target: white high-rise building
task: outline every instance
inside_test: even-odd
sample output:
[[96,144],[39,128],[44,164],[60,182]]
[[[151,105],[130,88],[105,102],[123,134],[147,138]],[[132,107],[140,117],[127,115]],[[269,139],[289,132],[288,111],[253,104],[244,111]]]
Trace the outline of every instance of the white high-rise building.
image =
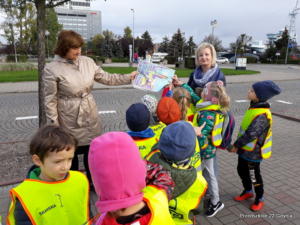
[[69,30],[73,30],[78,33],[87,41],[96,35],[102,33],[102,24],[101,11],[95,10],[90,10],[90,0],[78,0],[74,1],[70,1],[59,7],[56,7],[55,9],[58,18],[58,22],[63,25],[63,29]]

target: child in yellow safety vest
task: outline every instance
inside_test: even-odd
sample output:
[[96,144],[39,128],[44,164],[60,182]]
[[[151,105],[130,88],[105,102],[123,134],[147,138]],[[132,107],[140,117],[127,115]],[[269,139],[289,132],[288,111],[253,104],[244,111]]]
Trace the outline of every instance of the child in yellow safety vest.
[[70,171],[70,169],[77,143],[76,139],[66,131],[60,127],[52,125],[48,125],[39,129],[30,142],[30,153],[35,166],[30,169],[27,178],[18,186],[10,190],[10,195],[12,199],[7,220],[7,224],[11,225],[18,224],[37,224],[51,225],[72,224],[76,225],[89,224],[89,184],[87,178],[83,173],[76,171]]
[[108,132],[96,138],[91,142],[88,160],[93,182],[98,198],[96,206],[100,214],[95,219],[95,225],[115,225],[124,224],[128,225],[132,224],[147,225],[173,225],[174,223],[168,209],[168,202],[173,192],[174,184],[169,172],[165,170],[162,166],[145,161],[141,159],[139,151],[136,145],[130,136],[124,132]]
[[169,203],[169,210],[176,224],[193,224],[194,215],[199,213],[200,203],[203,196],[207,188],[207,183],[203,176],[201,171],[197,171],[191,164],[191,158],[195,153],[196,135],[193,127],[190,123],[183,121],[179,121],[171,124],[166,127],[163,132],[156,148],[148,155],[146,159],[154,163],[158,163],[171,172],[171,175],[175,183],[175,188],[172,197],[173,198]]
[[216,153],[217,147],[221,144],[222,140],[222,131],[224,119],[224,114],[229,108],[230,99],[226,92],[222,81],[213,81],[206,84],[201,94],[203,101],[196,105],[197,115],[194,120],[195,125],[200,126],[206,123],[202,131],[202,136],[198,138],[200,149],[202,163],[201,165],[204,176],[208,183],[208,193],[207,195],[209,199],[206,214],[207,217],[213,217],[218,212],[224,208],[224,204],[220,201],[219,192],[219,187],[216,172],[217,169],[215,161],[216,159]]
[[153,131],[149,126],[150,120],[150,112],[146,106],[142,103],[136,103],[134,104],[133,104],[127,109],[126,114],[126,121],[127,125],[130,130],[130,131],[126,132],[131,136],[138,147],[142,158],[144,158],[150,152],[152,147],[158,142],[158,138]]
[[237,170],[242,182],[244,189],[241,194],[235,197],[234,200],[238,201],[242,201],[253,197],[252,184],[256,195],[254,203],[249,207],[253,211],[258,211],[262,209],[264,204],[263,193],[264,195],[263,181],[260,172],[260,164],[262,160],[271,157],[272,137],[272,115],[270,109],[270,104],[266,101],[278,94],[282,91],[273,81],[267,80],[254,83],[248,92],[248,99],[251,101],[250,106],[246,112],[241,124],[240,130],[237,139],[234,143],[233,148],[228,151],[237,152],[238,156],[238,163]]
[[159,120],[156,112],[157,108],[158,101],[154,95],[146,94],[141,99],[142,103],[145,104],[150,112],[150,126],[149,126],[153,131],[154,132],[156,137],[159,139],[160,136],[162,131],[166,126],[163,122]]

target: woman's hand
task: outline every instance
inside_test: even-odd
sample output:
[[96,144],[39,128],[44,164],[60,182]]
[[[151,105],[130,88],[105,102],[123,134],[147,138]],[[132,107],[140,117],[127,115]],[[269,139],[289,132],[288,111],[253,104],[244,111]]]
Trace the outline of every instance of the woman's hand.
[[138,73],[138,71],[134,71],[132,72],[131,73],[131,78],[130,76],[131,80],[134,80]]

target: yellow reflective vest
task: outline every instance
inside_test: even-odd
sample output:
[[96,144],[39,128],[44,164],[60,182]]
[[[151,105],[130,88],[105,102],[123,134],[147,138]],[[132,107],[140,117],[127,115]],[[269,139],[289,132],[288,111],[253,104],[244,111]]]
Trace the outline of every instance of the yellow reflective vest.
[[175,224],[169,212],[168,207],[168,200],[166,192],[163,190],[158,189],[157,187],[152,185],[148,185],[143,189],[144,195],[144,201],[148,203],[147,204],[151,212],[151,219],[149,223],[149,225],[175,225]]
[[207,182],[203,176],[202,175],[202,171],[198,171],[197,173],[197,177],[195,181],[190,187],[190,188],[176,198],[169,201],[169,209],[173,219],[174,220],[176,225],[180,225],[193,224],[192,220],[189,217],[191,210],[197,209],[207,189]]
[[166,126],[163,122],[159,122],[158,124],[150,126],[150,127],[153,131],[155,135],[155,138],[156,136],[158,140],[159,139],[161,134],[163,130]]
[[[246,111],[246,112],[241,124],[240,130],[238,136],[239,137],[244,134],[247,129],[254,119],[258,116],[262,114],[265,114],[270,122],[270,127],[267,133],[267,135],[263,145],[261,148],[261,155],[263,159],[266,159],[270,157],[272,153],[272,116],[271,112],[269,108],[251,108]],[[258,138],[254,139],[254,140],[242,147],[243,150],[248,151],[253,151],[255,148]]]
[[154,137],[141,139],[134,140],[134,141],[138,147],[142,158],[144,159],[151,151],[152,147],[158,142],[158,138],[156,136],[152,136]]
[[[213,104],[199,109],[197,109],[197,115],[194,116],[193,125],[195,126],[199,126],[198,123],[198,116],[199,112],[204,111],[219,111],[221,112],[217,112],[215,118],[214,125],[211,136],[212,142],[212,143],[215,147],[219,147],[221,145],[222,141],[222,134],[223,124],[225,119],[225,115],[220,111],[221,107],[220,105]],[[204,146],[203,149],[205,148]]]
[[187,109],[186,120],[190,122],[194,122],[193,121],[195,115],[196,109],[194,105],[192,104],[189,105],[191,106]]
[[17,197],[33,225],[78,225],[89,224],[89,184],[87,178],[83,173],[75,171],[69,171],[69,174],[67,178],[61,181],[53,182],[49,182],[38,180],[26,179],[18,186],[10,190],[10,195],[12,200],[7,219],[7,224],[11,225],[15,224],[14,212]]
[[[189,218],[190,212],[192,210],[197,209],[207,189],[207,182],[203,176],[201,170],[197,172],[197,177],[193,184],[183,193],[179,196],[169,201],[169,210],[173,219],[176,222],[174,223],[179,225],[187,224],[192,224],[191,218]],[[150,160],[153,156],[155,154],[160,154],[160,151],[158,149],[153,151],[147,156],[146,160]]]

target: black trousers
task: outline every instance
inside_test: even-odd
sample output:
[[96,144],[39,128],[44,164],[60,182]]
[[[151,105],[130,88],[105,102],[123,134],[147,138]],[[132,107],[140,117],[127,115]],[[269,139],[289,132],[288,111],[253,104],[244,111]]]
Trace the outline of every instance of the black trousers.
[[238,159],[238,163],[237,170],[240,177],[241,178],[244,189],[244,190],[248,191],[252,190],[252,186],[253,184],[254,188],[256,196],[255,200],[257,201],[262,198],[264,193],[262,175],[261,177],[260,170],[260,162],[251,162],[239,157]]
[[89,145],[84,145],[86,146],[78,146],[75,152],[74,157],[72,161],[71,171],[72,170],[78,170],[79,168],[79,161],[78,156],[79,154],[83,154],[83,161],[87,177],[91,185],[92,183],[92,181],[90,172],[88,164],[88,157],[89,149]]

